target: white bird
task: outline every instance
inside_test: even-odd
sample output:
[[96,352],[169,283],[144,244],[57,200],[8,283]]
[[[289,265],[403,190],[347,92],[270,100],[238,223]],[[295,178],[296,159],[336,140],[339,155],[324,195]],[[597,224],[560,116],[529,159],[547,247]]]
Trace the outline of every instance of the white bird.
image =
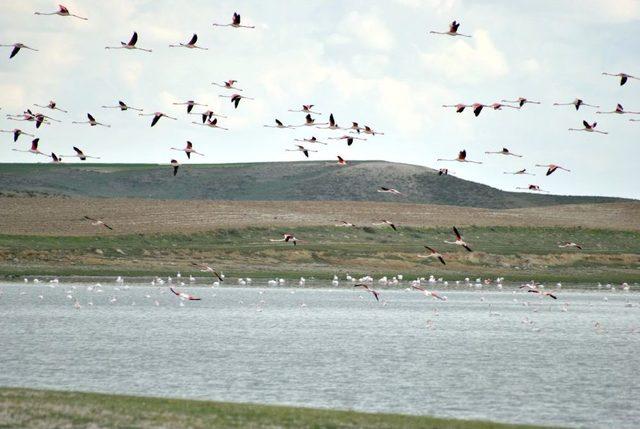
[[237,109],[241,99],[242,99],[254,100],[254,98],[248,97],[243,96],[239,94],[234,94],[230,96],[224,95],[219,95],[219,97],[226,98],[230,98],[231,103],[235,105],[233,107]]
[[64,110],[58,107],[56,102],[52,100],[53,101],[49,101],[49,103],[45,105],[34,104],[34,106],[51,109],[52,110],[56,110],[60,111],[64,113],[68,113],[68,111],[66,110]]
[[35,15],[56,15],[66,17],[74,17],[83,20],[88,20],[88,18],[73,14],[69,12],[68,8],[63,5],[60,4],[58,10],[54,12],[47,13],[43,12],[34,12]]
[[191,39],[186,44],[180,43],[177,45],[169,45],[169,47],[183,47],[189,49],[195,49],[208,50],[208,48],[201,47],[196,45],[198,38],[197,34],[193,34]]
[[350,146],[353,144],[354,140],[359,140],[364,141],[368,140],[365,138],[355,137],[348,135],[343,135],[339,137],[330,137],[327,139],[334,140],[345,140],[347,141],[347,145]]
[[522,155],[515,154],[511,152],[506,148],[504,148],[500,151],[494,152],[489,151],[485,151],[485,154],[497,154],[509,156],[522,157]]
[[291,129],[291,126],[287,125],[284,125],[280,120],[276,118],[275,121],[276,125],[263,125],[264,127],[273,128],[287,129]]
[[318,127],[321,129],[328,129],[335,130],[342,129],[337,123],[334,118],[333,114],[331,113],[329,117],[329,122],[326,127]]
[[180,164],[177,160],[173,159],[171,159],[170,164],[173,169],[173,176],[176,176],[179,168]]
[[573,105],[577,111],[582,106],[586,106],[591,107],[598,108],[601,106],[591,105],[586,103],[581,99],[577,98],[573,101],[568,103],[553,103],[554,106],[558,106]]
[[184,148],[173,148],[172,146],[171,150],[182,151],[186,153],[188,159],[190,159],[190,157],[192,153],[204,156],[204,154],[202,153],[197,152],[193,147],[192,142],[188,141],[186,143],[186,147]]
[[74,121],[71,123],[76,124],[88,124],[91,126],[98,126],[96,125],[107,127],[111,127],[111,125],[104,124],[96,121],[94,117],[91,114],[87,113],[87,115],[88,121]]
[[393,188],[381,187],[377,190],[377,192],[384,193],[390,193],[396,195],[404,195],[403,193]]
[[441,106],[447,108],[451,107],[455,108],[457,114],[458,113],[462,113],[467,107],[471,107],[471,105],[461,104],[463,103],[457,103],[459,104],[451,105],[443,105]]
[[191,113],[192,110],[194,106],[199,106],[208,107],[208,105],[199,103],[193,100],[189,100],[185,102],[173,103],[171,104],[176,105],[186,105],[187,107],[187,113]]
[[221,84],[212,81],[212,85],[227,89],[233,89],[239,91],[244,91],[241,89],[236,87],[235,84],[239,81],[231,79],[226,81]]
[[354,287],[359,287],[364,289],[372,294],[376,300],[377,301],[379,301],[379,292],[373,289],[366,284],[362,283],[354,285]]
[[469,163],[482,164],[482,162],[467,160],[466,157],[467,155],[466,150],[461,150],[463,151],[460,151],[457,158],[453,159],[439,159],[436,161],[450,161],[465,162]]
[[127,104],[122,101],[118,101],[118,105],[112,106],[106,106],[104,105],[100,107],[105,108],[112,109],[110,108],[120,109],[121,111],[132,110],[139,111],[143,111],[143,109],[137,108],[132,107],[127,105]]
[[529,190],[535,192],[542,192],[544,193],[549,191],[542,190],[538,185],[531,184],[526,187],[516,187],[516,189],[523,190]]
[[640,78],[624,73],[620,73],[614,74],[606,72],[603,72],[602,75],[612,76],[616,77],[620,77],[620,86],[624,85],[628,80],[629,78],[631,79],[640,80]]
[[366,126],[365,124],[364,128],[361,128],[361,131],[366,134],[373,135],[384,135],[384,133],[382,132],[374,131],[370,126]]
[[597,126],[597,122],[590,124],[587,121],[583,120],[583,122],[584,128],[581,129],[569,128],[570,131],[581,131],[593,133],[593,132],[603,134],[608,134],[608,132],[597,130],[594,128]]
[[134,32],[129,42],[125,43],[126,42],[120,42],[121,46],[116,47],[112,47],[108,46],[104,48],[106,49],[122,49],[135,50],[139,50],[147,52],[152,52],[152,50],[138,47],[136,45],[138,38],[138,34],[134,30]]
[[224,277],[220,273],[210,266],[206,264],[202,263],[200,263],[192,262],[192,265],[197,267],[199,268],[201,272],[206,272],[210,273],[219,279],[220,283],[224,281]]
[[424,247],[430,252],[428,255],[419,255],[419,257],[426,258],[437,258],[443,265],[447,265],[443,257],[439,252],[434,249],[430,247],[425,245]]
[[210,110],[201,113],[193,112],[190,114],[194,114],[201,115],[203,125],[207,120],[210,120],[215,117],[220,118],[227,118],[227,116],[221,115],[219,115],[214,112]]
[[305,156],[305,157],[309,158],[309,152],[317,152],[319,151],[315,150],[308,149],[301,145],[297,145],[296,143],[296,149],[286,149],[286,151],[302,152]]
[[201,300],[201,298],[182,292],[177,291],[171,287],[170,288],[171,292],[175,295],[182,299],[188,300],[191,301],[197,301]]
[[458,245],[464,247],[467,251],[471,252],[472,250],[464,240],[463,240],[461,235],[457,228],[454,225],[453,230],[453,231],[457,239],[453,242],[447,241],[445,239],[444,243],[449,244]]
[[522,169],[514,172],[503,172],[503,174],[518,175],[530,175],[535,176],[535,174],[527,172],[527,170],[526,169]]
[[548,169],[546,173],[546,176],[548,176],[555,172],[557,170],[563,170],[568,172],[572,171],[558,165],[552,164],[543,165],[539,164],[536,164],[536,167],[543,167]]
[[61,156],[70,157],[76,157],[80,159],[82,161],[84,161],[89,158],[96,159],[100,159],[100,157],[96,157],[85,155],[82,150],[74,146],[73,147],[75,154],[73,155],[63,155]]
[[615,108],[615,110],[606,112],[602,111],[598,111],[595,113],[600,114],[640,114],[640,112],[632,111],[625,111],[622,105],[618,103]]
[[224,24],[214,23],[211,25],[216,26],[226,27],[241,28],[247,28],[251,29],[255,28],[255,26],[251,26],[241,25],[241,16],[236,12],[235,11],[232,18],[232,22],[228,24]]
[[309,114],[313,114],[322,115],[322,113],[310,110],[315,106],[312,104],[309,105],[302,105],[302,108],[299,110],[294,110],[290,109],[287,111],[292,112],[305,113]]
[[104,222],[104,221],[87,216],[84,216],[84,219],[89,220],[93,226],[101,226],[106,228],[110,230],[113,230],[113,228]]
[[527,98],[520,97],[516,100],[501,100],[501,102],[506,103],[513,103],[517,104],[521,108],[526,104],[541,104],[540,102],[528,100]]
[[323,125],[327,125],[329,123],[315,123],[315,119],[311,117],[311,115],[309,112],[305,117],[305,123],[298,125],[292,127],[296,127],[311,126]]
[[410,286],[414,289],[421,291],[427,296],[431,296],[437,299],[444,301],[446,301],[446,297],[441,296],[441,295],[434,291],[430,291],[423,287],[413,284]]
[[460,23],[454,20],[449,26],[449,31],[445,32],[430,31],[431,34],[439,34],[443,35],[456,36],[467,37],[469,38],[473,36],[458,33],[458,29],[460,25]]
[[216,116],[215,118],[208,120],[203,123],[199,123],[194,121],[192,123],[197,125],[210,127],[211,128],[216,128],[224,130],[228,130],[228,128],[222,127],[218,125],[218,119]]
[[13,149],[11,150],[18,152],[32,153],[38,155],[43,155],[48,157],[50,156],[45,153],[41,152],[38,148],[39,140],[41,139],[37,138],[36,138],[32,140],[31,146],[29,150],[25,150]]
[[299,241],[293,234],[283,233],[283,238],[281,239],[270,239],[271,242],[292,242],[293,245],[296,246],[298,241]]
[[140,113],[137,115],[142,116],[153,116],[153,118],[150,126],[152,127],[156,125],[160,119],[160,118],[165,117],[169,119],[176,120],[178,119],[170,116],[161,112],[155,112],[153,113],[147,113],[149,114]]
[[313,136],[309,138],[298,139],[294,139],[294,141],[310,143],[316,144],[320,144],[327,145],[328,143],[320,141],[314,136]]
[[22,48],[34,51],[38,51],[38,49],[35,49],[28,46],[22,43],[18,42],[19,43],[9,44],[0,44],[0,47],[13,47],[9,58],[12,58],[17,55],[17,54]]
[[13,135],[13,141],[16,142],[20,136],[21,135],[25,135],[33,137],[36,137],[33,135],[25,132],[20,129],[15,128],[17,129],[9,130],[0,130],[0,132],[5,133],[12,133]]

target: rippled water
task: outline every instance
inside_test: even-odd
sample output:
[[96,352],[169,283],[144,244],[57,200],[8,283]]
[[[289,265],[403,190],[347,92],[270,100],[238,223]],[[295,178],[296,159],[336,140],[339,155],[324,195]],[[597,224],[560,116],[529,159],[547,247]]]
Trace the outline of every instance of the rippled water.
[[[401,286],[383,291],[380,304],[365,292],[344,285],[334,289],[273,287],[231,288],[179,287],[203,300],[183,303],[165,287],[105,285],[87,291],[87,285],[0,285],[0,385],[92,391],[247,402],[285,404],[569,426],[632,428],[640,423],[640,305],[640,295],[633,292],[594,292],[560,291],[558,301],[513,290],[447,290],[448,302],[439,302]],[[82,308],[73,308],[76,298]]]

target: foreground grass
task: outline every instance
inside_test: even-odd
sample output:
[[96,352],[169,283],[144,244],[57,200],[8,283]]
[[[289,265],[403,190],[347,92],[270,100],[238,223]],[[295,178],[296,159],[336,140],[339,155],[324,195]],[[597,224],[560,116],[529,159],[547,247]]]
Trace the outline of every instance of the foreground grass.
[[486,422],[443,419],[419,416],[361,413],[349,411],[320,410],[316,409],[172,399],[138,397],[114,395],[7,388],[0,388],[0,428],[159,428],[373,428],[472,429],[505,428],[532,428],[535,426],[508,425]]
[[[453,280],[471,276],[492,277],[503,276],[510,280],[528,280],[578,282],[640,282],[640,232],[575,228],[467,227],[462,233],[475,252],[469,253],[458,247],[442,243],[453,238],[449,228],[401,228],[396,232],[387,227],[372,228],[308,227],[296,228],[295,235],[303,241],[294,247],[290,244],[269,242],[270,238],[279,238],[283,231],[278,228],[249,228],[218,229],[207,233],[177,234],[112,235],[105,231],[101,235],[70,237],[0,235],[0,275],[11,277],[30,275],[124,275],[131,276],[187,274],[198,274],[189,263],[194,260],[206,261],[215,265],[229,276],[282,277],[300,276],[325,278],[337,273],[384,275],[404,274],[409,276],[431,274]],[[448,265],[444,266],[435,260],[419,258],[427,244],[443,252]],[[575,241],[584,247],[583,251],[558,248],[558,242]]]

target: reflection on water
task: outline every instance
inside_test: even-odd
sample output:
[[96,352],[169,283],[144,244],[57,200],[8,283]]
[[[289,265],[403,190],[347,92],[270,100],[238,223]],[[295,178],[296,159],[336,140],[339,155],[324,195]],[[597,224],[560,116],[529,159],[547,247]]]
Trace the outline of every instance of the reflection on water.
[[201,301],[182,301],[165,286],[146,286],[59,284],[0,285],[0,385],[63,389],[364,410],[572,426],[632,428],[640,421],[640,377],[640,295],[634,292],[559,291],[557,300],[513,289],[445,290],[448,302],[437,301],[407,287],[407,283],[381,290],[381,302],[376,302],[370,293],[347,286],[319,290],[308,282],[304,289],[279,287],[230,288],[177,287],[182,291],[201,297]]

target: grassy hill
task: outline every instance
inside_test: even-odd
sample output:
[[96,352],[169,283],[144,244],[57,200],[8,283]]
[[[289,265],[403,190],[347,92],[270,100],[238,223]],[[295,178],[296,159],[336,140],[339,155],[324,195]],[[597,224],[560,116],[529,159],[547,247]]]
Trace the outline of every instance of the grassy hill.
[[95,197],[137,197],[158,199],[251,200],[311,200],[398,201],[398,197],[376,192],[378,186],[392,186],[402,190],[407,195],[400,200],[406,202],[492,208],[520,208],[561,204],[593,203],[622,201],[614,198],[547,195],[507,192],[481,184],[449,176],[438,176],[437,171],[420,166],[379,161],[355,161],[346,167],[328,166],[326,161],[237,164],[194,164],[183,166],[176,177],[171,176],[171,167],[149,164],[0,164],[0,195],[23,194],[38,194]]

